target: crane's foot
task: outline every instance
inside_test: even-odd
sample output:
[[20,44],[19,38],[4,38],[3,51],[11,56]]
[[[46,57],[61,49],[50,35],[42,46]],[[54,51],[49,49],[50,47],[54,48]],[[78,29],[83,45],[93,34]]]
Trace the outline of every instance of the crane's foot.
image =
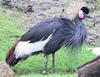
[[48,72],[45,70],[43,70],[42,74],[47,75],[48,75]]

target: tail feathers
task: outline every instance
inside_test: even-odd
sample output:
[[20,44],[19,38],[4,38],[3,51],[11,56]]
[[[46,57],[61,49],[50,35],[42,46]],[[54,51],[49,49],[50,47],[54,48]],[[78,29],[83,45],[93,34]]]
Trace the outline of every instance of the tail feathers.
[[14,66],[21,60],[23,59],[21,58],[16,58],[18,59],[14,58],[12,62],[11,61],[10,66]]
[[17,41],[10,49],[7,54],[6,57],[6,63],[11,66],[13,66],[13,62],[15,65],[15,62],[16,64],[15,59],[16,61],[14,53],[15,49],[16,46],[19,41]]
[[7,54],[6,57],[6,62],[9,66],[13,66],[17,64],[19,61],[27,59],[29,56],[33,55],[37,55],[41,53],[43,52],[41,51],[37,51],[32,53],[28,55],[29,54],[26,54],[22,56],[20,56],[16,58],[15,53],[14,53],[17,46],[19,42],[18,40],[10,49]]

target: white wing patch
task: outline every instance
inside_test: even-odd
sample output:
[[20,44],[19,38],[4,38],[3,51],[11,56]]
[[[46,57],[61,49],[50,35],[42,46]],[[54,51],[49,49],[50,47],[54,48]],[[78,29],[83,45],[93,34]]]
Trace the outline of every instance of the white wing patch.
[[51,37],[52,33],[46,40],[41,41],[41,40],[37,42],[33,43],[30,43],[30,41],[20,41],[17,45],[15,49],[15,52],[14,53],[16,58],[21,57],[22,57],[32,54],[34,52],[40,51],[43,50],[43,49]]

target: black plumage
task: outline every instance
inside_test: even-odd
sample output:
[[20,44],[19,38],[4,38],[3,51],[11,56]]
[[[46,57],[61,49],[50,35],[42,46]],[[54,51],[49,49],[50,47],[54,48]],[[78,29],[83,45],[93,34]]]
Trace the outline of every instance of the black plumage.
[[[73,20],[67,19],[69,18],[59,17],[54,17],[46,20],[42,22],[41,22],[33,27],[21,37],[21,38],[9,51],[6,57],[6,61],[10,66],[14,66],[15,65],[21,60],[25,59],[32,54],[40,53],[41,52],[42,54],[43,52],[46,58],[46,62],[44,74],[47,70],[48,56],[50,54],[52,54],[53,59],[52,62],[53,71],[55,71],[54,63],[55,61],[54,59],[55,55],[54,57],[55,52],[63,46],[68,47],[70,47],[73,51],[75,47],[76,48],[80,48],[83,43],[84,42],[87,35],[87,30],[85,26],[82,21],[85,17],[89,17],[91,16],[87,15],[89,13],[89,9],[86,7],[82,7],[81,10],[80,16],[78,13],[77,15]],[[31,46],[36,44],[39,43],[37,46],[41,46],[40,48],[39,52],[38,49],[36,48],[37,51],[29,51],[29,53],[26,54],[26,50],[25,52],[23,52],[25,51],[21,52],[17,50],[20,49],[21,46],[18,44],[21,42],[25,42],[25,45],[27,42],[27,45],[25,46],[31,45]],[[42,48],[41,48],[42,46],[44,47]],[[43,45],[39,45],[40,44],[41,44]],[[18,46],[20,47],[17,47]],[[28,52],[28,49],[27,51]]]
[[[50,34],[54,31],[54,28],[56,30],[60,28],[61,27],[61,23],[59,21],[60,19],[56,17],[52,18],[50,18],[42,22],[41,22],[33,27],[26,33],[24,34],[20,40],[22,41],[26,41],[30,40],[31,43],[36,42],[42,40],[46,40],[44,39],[49,38],[47,37],[51,35]],[[55,25],[55,26],[54,27],[54,25]]]

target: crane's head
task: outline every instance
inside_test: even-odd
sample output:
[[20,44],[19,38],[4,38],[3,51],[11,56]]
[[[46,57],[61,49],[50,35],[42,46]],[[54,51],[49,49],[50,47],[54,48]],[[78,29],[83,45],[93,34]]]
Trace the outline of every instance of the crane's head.
[[78,14],[79,18],[84,19],[85,18],[89,18],[93,19],[93,17],[89,15],[89,10],[90,12],[89,8],[85,7],[83,7],[79,10]]

